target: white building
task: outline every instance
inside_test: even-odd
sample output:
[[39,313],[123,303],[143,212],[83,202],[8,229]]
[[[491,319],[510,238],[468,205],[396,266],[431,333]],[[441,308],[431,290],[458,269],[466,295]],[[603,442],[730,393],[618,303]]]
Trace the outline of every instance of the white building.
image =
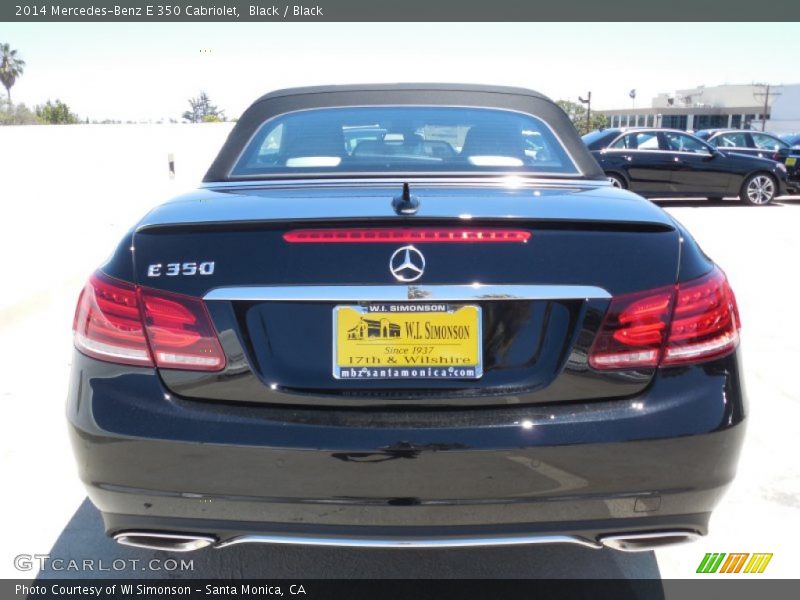
[[755,84],[727,85],[687,88],[659,94],[653,98],[649,107],[597,110],[608,117],[608,127],[654,126],[690,130],[697,130],[709,128],[747,128],[760,129],[766,111],[766,130],[778,133],[800,131],[800,84],[770,86],[767,94],[767,86]]

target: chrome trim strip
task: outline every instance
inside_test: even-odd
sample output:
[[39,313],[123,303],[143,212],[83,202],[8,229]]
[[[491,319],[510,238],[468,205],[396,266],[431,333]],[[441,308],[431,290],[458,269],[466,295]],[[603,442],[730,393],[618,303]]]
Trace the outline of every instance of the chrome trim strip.
[[203,296],[205,301],[261,301],[294,302],[312,301],[321,302],[355,302],[462,301],[552,300],[577,299],[607,299],[612,297],[605,289],[594,286],[572,285],[516,285],[472,284],[468,285],[352,285],[309,285],[220,287],[211,290]]
[[680,151],[653,149],[629,149],[607,148],[600,151],[601,154],[605,154],[613,152],[624,153],[649,153],[672,154],[676,154],[692,156],[706,157],[710,155],[706,153],[696,152]]
[[623,137],[627,135],[639,133],[671,133],[683,134],[695,139],[707,147],[713,150],[714,146],[708,141],[702,139],[686,131],[674,129],[660,128],[631,128],[629,129],[620,129],[621,133],[608,144],[599,151],[605,153],[614,151],[619,152],[654,152],[695,155],[704,156],[702,153],[678,151],[658,149],[635,149],[613,148],[611,147]]
[[323,536],[310,536],[278,534],[268,535],[242,535],[219,543],[215,548],[221,548],[244,543],[258,543],[369,548],[445,548],[501,546],[557,543],[569,543],[596,549],[602,548],[601,544],[581,537],[568,535],[533,535],[527,534],[496,536],[455,537],[406,537],[366,538]]

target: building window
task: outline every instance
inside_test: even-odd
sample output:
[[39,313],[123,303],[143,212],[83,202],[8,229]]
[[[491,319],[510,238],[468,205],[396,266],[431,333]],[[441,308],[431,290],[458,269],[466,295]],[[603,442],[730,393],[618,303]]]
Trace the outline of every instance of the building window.
[[696,130],[720,128],[725,128],[728,124],[728,115],[696,115],[694,118],[694,129]]
[[731,123],[731,127],[734,128],[740,128],[742,124],[742,119],[740,114],[735,114],[733,115],[732,116]]
[[686,130],[687,126],[687,115],[662,115],[662,127],[665,128]]

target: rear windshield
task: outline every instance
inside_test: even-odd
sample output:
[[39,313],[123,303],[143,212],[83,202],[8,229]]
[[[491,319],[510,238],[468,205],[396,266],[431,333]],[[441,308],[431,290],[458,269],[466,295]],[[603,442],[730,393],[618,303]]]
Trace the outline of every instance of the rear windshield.
[[547,175],[576,175],[580,172],[554,133],[539,118],[520,113],[491,109],[444,107],[358,107],[319,109],[289,113],[267,121],[255,134],[231,172],[232,177],[258,177],[353,174],[444,173],[488,173],[496,172]]

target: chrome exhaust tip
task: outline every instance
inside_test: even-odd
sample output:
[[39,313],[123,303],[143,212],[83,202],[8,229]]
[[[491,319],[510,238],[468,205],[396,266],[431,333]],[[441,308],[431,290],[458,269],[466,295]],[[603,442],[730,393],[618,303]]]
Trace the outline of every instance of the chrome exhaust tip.
[[208,547],[216,542],[216,538],[206,536],[183,534],[176,534],[145,532],[128,532],[116,533],[113,538],[118,544],[140,548],[177,552],[188,552]]
[[655,550],[662,547],[694,541],[703,536],[695,531],[672,530],[674,531],[665,531],[641,533],[632,533],[601,536],[598,541],[606,547],[626,552],[639,552]]

